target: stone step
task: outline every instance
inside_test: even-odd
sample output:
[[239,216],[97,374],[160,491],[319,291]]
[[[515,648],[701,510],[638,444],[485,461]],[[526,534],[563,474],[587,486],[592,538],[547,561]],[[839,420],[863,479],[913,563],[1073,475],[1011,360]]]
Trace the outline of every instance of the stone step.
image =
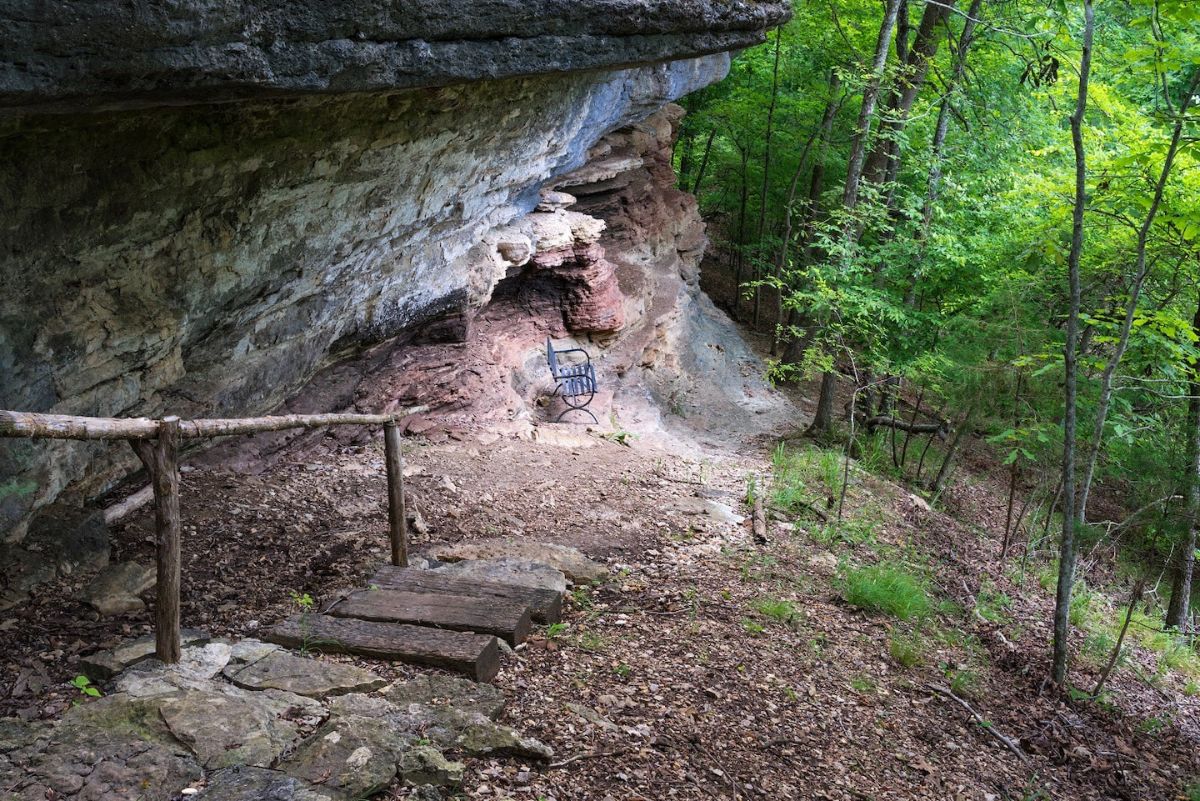
[[291,648],[315,652],[342,653],[437,667],[464,673],[476,681],[486,682],[495,677],[499,669],[499,647],[497,639],[492,635],[467,633],[399,623],[378,622],[316,614],[304,614],[287,619],[270,629],[264,639]]
[[377,570],[370,583],[382,589],[475,596],[483,598],[518,602],[530,608],[534,620],[544,623],[553,623],[561,620],[562,594],[556,590],[497,582],[481,581],[446,575],[426,570],[385,565]]
[[457,631],[469,631],[499,636],[514,646],[525,641],[530,631],[531,616],[529,607],[522,602],[505,599],[434,592],[411,592],[391,589],[375,588],[355,592],[326,611],[328,615],[372,621],[413,624]]

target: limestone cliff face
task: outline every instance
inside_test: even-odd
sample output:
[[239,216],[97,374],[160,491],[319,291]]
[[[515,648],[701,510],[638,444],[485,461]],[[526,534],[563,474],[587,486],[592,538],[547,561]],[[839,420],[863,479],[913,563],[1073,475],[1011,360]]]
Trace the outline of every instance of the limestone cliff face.
[[[671,100],[724,76],[731,49],[754,43],[787,13],[786,3],[671,0],[287,3],[208,0],[196,3],[18,2],[0,9],[0,301],[0,408],[92,415],[238,415],[274,408],[337,357],[408,330],[464,325],[510,270],[553,268],[579,275],[574,324],[584,331],[618,328],[612,267],[584,241],[536,251],[529,220],[543,188],[581,165],[602,135],[645,118]],[[0,534],[20,535],[31,513],[70,487],[87,496],[102,490],[134,463],[121,448],[77,443],[0,441]]]

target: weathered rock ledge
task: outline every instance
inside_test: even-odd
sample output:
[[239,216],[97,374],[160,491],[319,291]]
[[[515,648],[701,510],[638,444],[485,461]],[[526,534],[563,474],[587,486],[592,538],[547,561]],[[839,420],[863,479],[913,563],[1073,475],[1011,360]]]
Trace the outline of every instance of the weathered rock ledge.
[[[515,271],[549,274],[569,286],[564,321],[570,331],[612,333],[630,317],[615,270],[583,215],[561,208],[534,213],[544,189],[588,162],[591,147],[612,131],[640,123],[672,100],[725,77],[731,49],[752,44],[788,15],[788,3],[714,0],[500,0],[496,2],[252,3],[229,0],[169,4],[17,0],[0,8],[0,280],[0,408],[98,416],[239,416],[277,408],[324,366],[391,337],[452,337]],[[20,540],[35,512],[68,491],[92,499],[137,466],[127,446],[95,443],[0,441],[0,542]],[[526,254],[511,231],[543,244]],[[571,233],[553,247],[563,223]]]
[[761,42],[765,30],[784,21],[790,13],[789,3],[737,0],[515,0],[481,3],[472,0],[355,2],[209,0],[197,3],[17,1],[0,13],[0,108],[110,108],[167,103],[224,101],[267,95],[411,89],[490,79],[623,67],[732,51]]

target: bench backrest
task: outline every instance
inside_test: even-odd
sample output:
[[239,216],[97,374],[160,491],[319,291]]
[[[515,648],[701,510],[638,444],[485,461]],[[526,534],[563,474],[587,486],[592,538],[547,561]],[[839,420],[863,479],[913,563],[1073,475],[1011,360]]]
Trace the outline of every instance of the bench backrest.
[[557,376],[558,374],[558,369],[557,356],[552,344],[551,338],[547,337],[546,341],[547,359],[548,365],[552,375]]

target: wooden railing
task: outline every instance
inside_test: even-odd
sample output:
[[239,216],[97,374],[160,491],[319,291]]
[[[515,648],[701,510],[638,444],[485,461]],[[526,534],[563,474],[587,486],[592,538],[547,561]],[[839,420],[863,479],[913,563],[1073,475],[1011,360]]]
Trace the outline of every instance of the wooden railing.
[[166,664],[179,661],[181,648],[180,591],[181,576],[179,490],[179,449],[183,440],[276,431],[299,428],[309,429],[345,425],[383,426],[389,507],[389,529],[392,565],[407,566],[408,539],[403,486],[403,464],[398,417],[426,411],[426,407],[412,407],[390,415],[342,414],[286,415],[251,418],[182,420],[174,415],[160,419],[138,418],[106,418],[0,411],[0,437],[19,438],[128,441],[150,475],[156,509],[156,594],[155,617],[156,656]]

